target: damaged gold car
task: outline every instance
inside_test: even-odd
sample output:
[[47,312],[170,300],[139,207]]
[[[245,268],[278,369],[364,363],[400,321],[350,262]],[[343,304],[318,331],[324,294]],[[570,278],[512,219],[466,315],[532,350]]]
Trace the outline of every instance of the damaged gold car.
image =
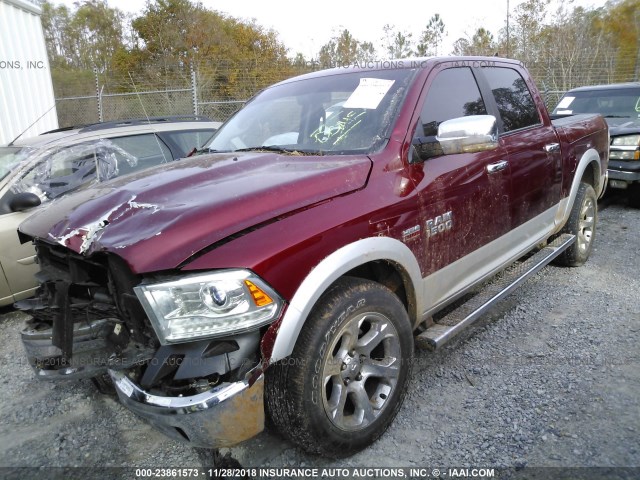
[[0,147],[0,253],[0,306],[8,305],[32,295],[37,287],[35,275],[38,270],[33,245],[20,245],[16,232],[18,225],[44,204],[91,184],[104,181],[136,171],[183,157],[194,148],[199,148],[210,138],[221,124],[204,117],[187,116],[183,117],[159,117],[108,122],[76,128],[63,128],[30,138],[15,140],[8,145]]

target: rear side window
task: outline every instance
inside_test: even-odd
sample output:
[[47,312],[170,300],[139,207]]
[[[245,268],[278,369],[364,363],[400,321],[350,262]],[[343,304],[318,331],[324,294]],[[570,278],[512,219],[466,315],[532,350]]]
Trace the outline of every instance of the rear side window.
[[140,160],[153,158],[156,163],[165,163],[172,160],[171,152],[162,141],[157,138],[154,134],[142,134],[129,136],[112,138],[109,140]]
[[485,67],[482,70],[494,95],[503,123],[504,131],[507,132],[533,126],[541,123],[541,121],[533,98],[523,78],[517,71],[510,68],[492,67]]
[[137,158],[137,163],[133,166],[128,164],[124,161],[119,161],[118,169],[121,175],[160,164],[169,162],[173,160],[171,152],[167,146],[154,134],[142,134],[137,135],[122,137],[111,138],[110,141],[130,154]]
[[450,119],[472,115],[483,115],[488,113],[473,75],[468,67],[446,69],[440,72],[431,84],[421,112],[422,132],[418,129],[417,136],[433,136],[437,135],[438,124]]

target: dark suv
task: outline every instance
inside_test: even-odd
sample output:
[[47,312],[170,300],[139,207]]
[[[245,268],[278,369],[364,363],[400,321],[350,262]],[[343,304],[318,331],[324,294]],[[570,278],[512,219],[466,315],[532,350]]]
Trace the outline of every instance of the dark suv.
[[609,168],[608,166],[609,187],[628,190],[630,205],[640,209],[640,82],[604,85],[577,88],[566,92],[552,114],[559,116],[572,115],[580,113],[600,113],[608,122],[611,139]]

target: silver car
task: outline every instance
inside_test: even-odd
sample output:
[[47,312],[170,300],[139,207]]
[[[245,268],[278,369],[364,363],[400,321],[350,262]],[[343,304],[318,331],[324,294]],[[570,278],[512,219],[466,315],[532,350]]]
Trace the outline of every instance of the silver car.
[[19,139],[6,146],[0,146],[0,306],[7,305],[33,294],[37,283],[33,275],[38,271],[33,247],[30,243],[20,244],[17,233],[17,226],[35,211],[46,207],[48,202],[91,183],[104,181],[152,166],[185,157],[208,141],[221,124],[201,117],[154,118],[102,123],[79,128],[60,129],[27,139]]

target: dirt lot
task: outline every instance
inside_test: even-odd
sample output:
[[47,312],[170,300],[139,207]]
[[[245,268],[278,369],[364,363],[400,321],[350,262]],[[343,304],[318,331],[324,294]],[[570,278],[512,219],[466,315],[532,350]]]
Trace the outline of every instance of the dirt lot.
[[[623,199],[613,198],[601,213],[596,246],[588,265],[576,269],[546,268],[505,301],[500,309],[438,353],[419,352],[407,399],[394,424],[378,443],[351,458],[336,461],[310,457],[277,437],[264,434],[231,452],[244,466],[393,467],[398,466],[491,467],[640,467],[640,211],[628,208]],[[42,467],[40,478],[47,478],[50,466],[77,466],[198,467],[201,461],[192,449],[166,439],[113,400],[98,393],[89,381],[56,385],[36,381],[24,355],[18,336],[25,316],[8,308],[0,312],[0,338],[4,341],[0,357],[0,467]]]

